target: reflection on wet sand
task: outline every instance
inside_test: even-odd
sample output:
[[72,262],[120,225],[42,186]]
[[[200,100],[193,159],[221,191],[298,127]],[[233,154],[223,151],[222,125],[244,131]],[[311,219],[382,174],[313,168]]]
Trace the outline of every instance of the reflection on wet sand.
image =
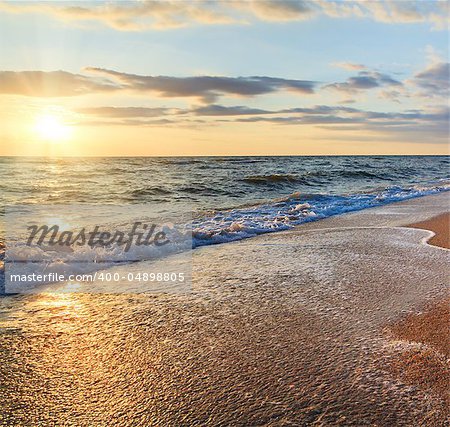
[[[402,382],[384,368],[396,349],[386,350],[385,326],[428,301],[441,298],[446,292],[448,251],[420,243],[427,232],[404,228],[357,228],[339,227],[349,221],[356,227],[372,216],[374,222],[402,221],[396,212],[416,211],[420,200],[299,228],[293,232],[268,235],[246,241],[197,250],[194,255],[194,285],[191,293],[169,295],[45,294],[2,298],[0,346],[1,425],[147,426],[152,425],[421,425],[444,426],[447,408],[440,396]],[[448,200],[428,198],[427,210],[437,199],[446,206]]]

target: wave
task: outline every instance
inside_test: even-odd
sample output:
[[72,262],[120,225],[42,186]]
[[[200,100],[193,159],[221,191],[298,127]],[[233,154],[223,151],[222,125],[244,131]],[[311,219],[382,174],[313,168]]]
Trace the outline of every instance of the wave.
[[213,196],[222,195],[226,195],[232,197],[240,197],[238,196],[244,192],[238,189],[225,187],[226,188],[216,187],[211,186],[204,184],[194,184],[192,185],[179,187],[177,190],[180,195],[186,194],[193,195]]
[[[174,254],[185,253],[192,248],[190,231],[184,227],[177,227],[173,225],[162,227],[169,243],[162,245],[139,245],[133,244],[128,250],[125,244],[114,243],[107,246],[94,246],[73,244],[69,246],[63,245],[47,246],[35,244],[29,245],[22,241],[8,242],[7,252],[0,240],[0,263],[8,263],[7,273],[11,276],[18,275],[27,276],[27,279],[16,282],[11,280],[8,285],[8,292],[27,292],[42,289],[41,286],[56,281],[57,277],[62,275],[67,278],[71,275],[88,274],[125,264],[130,265],[140,261],[158,260]],[[4,284],[5,268],[0,265],[0,295]],[[32,275],[45,275],[42,281],[36,282]]]
[[216,212],[209,217],[197,218],[193,221],[193,229],[192,234],[194,247],[228,242],[248,238],[260,234],[290,229],[303,223],[345,213],[383,205],[394,202],[437,193],[450,190],[450,183],[442,182],[434,185],[409,187],[391,186],[367,192],[341,195],[323,194],[304,194],[296,192],[284,198],[262,203],[256,205]]
[[345,178],[365,178],[387,180],[391,180],[392,178],[384,174],[377,174],[370,172],[362,170],[349,170],[347,171],[339,171],[335,173],[338,176]]
[[136,197],[150,195],[168,195],[172,194],[172,192],[163,188],[159,187],[143,187],[145,188],[141,188],[131,191],[131,196]]
[[240,181],[248,184],[259,185],[286,184],[296,184],[311,185],[319,183],[324,180],[328,180],[341,178],[348,179],[375,179],[385,181],[390,181],[394,178],[386,174],[378,174],[364,170],[323,170],[319,171],[308,171],[300,175],[290,174],[279,174],[257,175],[248,176],[241,179]]
[[288,174],[271,174],[269,175],[257,175],[246,177],[241,180],[242,182],[254,184],[262,184],[283,183],[293,183],[300,182],[300,180],[297,176]]

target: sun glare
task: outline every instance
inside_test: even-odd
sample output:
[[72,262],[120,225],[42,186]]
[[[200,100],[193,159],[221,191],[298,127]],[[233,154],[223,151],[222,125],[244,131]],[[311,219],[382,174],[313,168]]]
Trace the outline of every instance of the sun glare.
[[61,122],[56,116],[48,115],[44,115],[46,116],[39,117],[36,122],[35,130],[39,137],[45,140],[53,142],[61,142],[67,140],[70,134],[70,127]]

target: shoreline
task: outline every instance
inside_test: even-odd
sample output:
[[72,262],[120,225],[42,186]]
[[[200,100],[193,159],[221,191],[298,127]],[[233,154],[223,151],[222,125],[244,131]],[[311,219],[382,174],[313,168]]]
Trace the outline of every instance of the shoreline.
[[[396,322],[388,326],[388,334],[394,339],[404,343],[404,348],[399,357],[392,359],[387,368],[398,378],[413,386],[419,387],[440,397],[446,404],[450,406],[450,337],[448,333],[450,322],[450,294],[442,299],[428,304],[423,309],[410,314]],[[426,220],[411,224],[406,227],[432,231],[435,235],[428,239],[426,244],[450,250],[450,211]]]
[[413,228],[422,229],[432,231],[435,235],[429,239],[428,239],[427,243],[434,246],[441,247],[446,249],[450,249],[450,212],[446,212],[437,216],[435,216],[427,220],[411,224],[406,227]]

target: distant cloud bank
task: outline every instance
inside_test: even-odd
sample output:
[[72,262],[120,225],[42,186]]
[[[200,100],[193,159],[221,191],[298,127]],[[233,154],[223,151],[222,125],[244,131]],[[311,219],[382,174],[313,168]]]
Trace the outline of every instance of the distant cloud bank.
[[[353,96],[365,91],[376,89],[384,89],[384,95],[397,93],[399,97],[421,96],[436,97],[446,97],[449,93],[449,82],[450,64],[441,60],[435,60],[426,67],[409,78],[402,81],[378,70],[372,70],[362,64],[343,63],[338,65],[349,71],[357,71],[357,73],[340,82],[322,82],[298,79],[290,79],[268,76],[231,77],[227,76],[193,76],[183,77],[140,75],[93,67],[87,67],[79,74],[62,71],[0,71],[0,94],[12,94],[36,97],[66,97],[86,95],[96,93],[126,91],[132,93],[163,98],[196,98],[204,104],[214,104],[220,97],[254,97],[283,91],[301,95],[312,95],[331,89]],[[230,111],[211,106],[202,110],[205,114],[214,115],[218,113],[228,115]]]
[[[421,136],[447,142],[449,119],[448,97],[450,64],[434,55],[422,70],[417,70],[404,79],[395,78],[388,73],[364,65],[345,62],[331,65],[345,69],[349,76],[342,81],[324,82],[268,76],[190,76],[184,77],[141,75],[94,67],[86,67],[79,74],[62,71],[0,71],[0,94],[5,96],[16,95],[37,98],[68,98],[88,96],[88,107],[81,107],[85,101],[77,102],[78,107],[70,107],[78,124],[97,126],[142,126],[187,127],[198,128],[224,124],[265,123],[276,125],[313,126],[331,131],[383,133],[416,139]],[[260,108],[253,106],[237,105],[236,99],[252,100],[257,96],[280,94],[285,108]],[[117,95],[126,97],[128,105],[92,105],[92,95]],[[349,102],[357,102],[369,95],[382,101],[382,111],[372,111],[371,107],[355,108],[344,105]],[[157,99],[167,102],[176,99],[173,107],[162,104],[153,105]],[[328,105],[303,106],[325,99]],[[98,96],[98,103],[105,99],[112,100],[118,97]],[[385,102],[395,102],[404,106],[394,108]],[[144,106],[152,98],[151,107]],[[347,100],[338,100],[343,93]]]
[[0,71],[0,93],[7,94],[14,94],[39,97],[63,97],[83,95],[98,92],[126,90],[144,94],[153,92],[156,96],[171,98],[196,97],[209,104],[222,95],[230,95],[246,97],[261,95],[284,90],[304,94],[312,94],[317,83],[312,81],[288,79],[264,76],[237,77],[211,76],[178,77],[164,76],[148,76],[131,74],[99,68],[87,67],[84,71],[88,74],[75,74],[63,71],[46,72],[42,71]]
[[0,10],[9,13],[41,13],[66,22],[97,22],[120,31],[144,31],[154,29],[162,30],[195,25],[221,25],[232,24],[236,25],[249,24],[256,21],[283,22],[309,20],[321,16],[337,19],[353,18],[368,19],[384,23],[403,23],[407,24],[426,23],[436,30],[444,30],[449,22],[449,6],[447,0],[424,1],[402,0],[381,0],[377,1],[357,0],[340,1],[334,0],[221,0],[213,1],[203,0],[191,1],[143,0],[141,1],[110,1],[89,5],[85,3],[71,2],[56,3],[46,2],[22,2],[4,1],[0,2]]

